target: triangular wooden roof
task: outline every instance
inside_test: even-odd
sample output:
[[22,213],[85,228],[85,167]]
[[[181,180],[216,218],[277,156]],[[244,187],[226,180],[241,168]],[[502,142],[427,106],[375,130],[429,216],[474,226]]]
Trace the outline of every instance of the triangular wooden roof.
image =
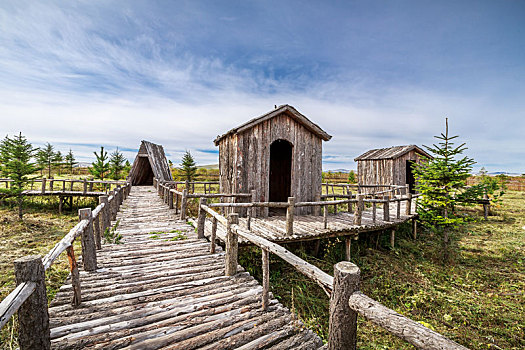
[[373,149],[366,152],[354,159],[354,161],[367,160],[395,159],[413,150],[428,158],[432,159],[433,157],[422,149],[416,145],[408,145],[404,146],[396,146],[387,148],[377,149]]
[[170,169],[162,146],[157,144],[142,140],[139,150],[132,167],[130,171],[129,178],[132,183],[134,178],[138,176],[141,171],[140,166],[141,162],[137,160],[142,157],[147,157],[149,161],[154,177],[160,180],[169,181],[173,181]]
[[230,135],[240,133],[249,129],[258,124],[282,114],[286,114],[314,134],[323,140],[326,141],[330,140],[332,136],[327,133],[316,124],[311,121],[305,116],[296,110],[293,106],[287,105],[282,105],[277,108],[261,116],[255,118],[237,127],[230,130],[224,134],[217,137],[214,141],[216,146],[219,144],[220,140]]

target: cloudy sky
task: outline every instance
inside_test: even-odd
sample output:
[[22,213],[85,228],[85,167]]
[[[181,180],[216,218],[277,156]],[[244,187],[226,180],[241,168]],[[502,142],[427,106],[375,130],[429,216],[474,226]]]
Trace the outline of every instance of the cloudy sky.
[[142,139],[163,144],[170,160],[177,164],[185,150],[190,150],[200,164],[217,163],[217,150],[211,141],[218,135],[281,104],[291,104],[334,137],[324,145],[324,169],[355,169],[354,158],[368,149],[408,144],[432,145],[434,136],[443,131],[447,116],[452,134],[458,134],[470,149],[466,153],[490,171],[525,172],[525,2],[516,0],[484,1],[252,1],[248,0],[228,1],[15,1],[1,0],[0,5],[0,133],[12,135],[20,131],[37,146],[49,142],[62,151],[72,149],[80,161],[93,161],[93,151],[103,144],[110,151],[118,146],[131,161]]

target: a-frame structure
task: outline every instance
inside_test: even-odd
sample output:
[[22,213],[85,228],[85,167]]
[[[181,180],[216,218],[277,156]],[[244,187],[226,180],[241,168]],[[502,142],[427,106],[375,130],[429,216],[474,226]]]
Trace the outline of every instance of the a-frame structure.
[[173,181],[170,169],[162,146],[143,140],[140,147],[132,167],[128,178],[132,185],[153,185],[153,177],[159,180],[168,181]]

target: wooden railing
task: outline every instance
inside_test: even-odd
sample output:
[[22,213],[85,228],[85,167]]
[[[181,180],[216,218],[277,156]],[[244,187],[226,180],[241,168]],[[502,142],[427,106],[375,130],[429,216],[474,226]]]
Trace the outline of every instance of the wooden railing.
[[301,259],[283,247],[253,234],[239,226],[239,216],[236,212],[229,214],[227,218],[200,202],[197,232],[199,238],[204,238],[204,227],[207,214],[212,218],[212,230],[210,240],[210,254],[215,253],[217,223],[220,223],[226,227],[226,242],[225,276],[232,276],[237,273],[238,263],[238,242],[239,236],[262,249],[263,290],[261,300],[262,309],[267,311],[269,296],[269,253],[275,254],[317,283],[330,298],[330,305],[328,349],[356,349],[357,329],[357,313],[385,329],[392,334],[423,350],[452,349],[468,349],[430,329],[406,317],[401,315],[363,294],[359,291],[360,279],[360,269],[351,262],[340,262],[334,266],[334,278],[315,266]]
[[90,208],[79,209],[79,223],[72,228],[61,241],[56,244],[43,259],[38,255],[27,256],[14,261],[17,286],[0,304],[0,329],[6,324],[14,313],[18,311],[19,335],[20,350],[31,349],[50,349],[48,306],[47,302],[45,280],[45,272],[62,253],[66,250],[70,266],[73,293],[71,302],[74,307],[81,304],[81,289],[78,268],[73,245],[76,238],[81,235],[82,245],[82,263],[85,271],[95,271],[97,267],[97,261],[96,250],[101,249],[102,236],[105,230],[111,226],[111,220],[116,220],[118,210],[123,201],[129,194],[131,186],[128,182],[122,186],[118,185],[109,195],[103,195],[99,197],[99,204],[92,212]]
[[[58,186],[58,191],[67,192],[74,192],[74,184],[81,184],[80,188],[77,192],[81,192],[86,195],[89,192],[93,192],[93,188],[95,184],[102,185],[103,187],[103,192],[108,193],[111,191],[111,187],[115,188],[118,186],[123,186],[128,182],[124,181],[111,181],[89,180],[85,179],[81,180],[73,179],[56,179],[50,178],[48,179],[44,178],[42,179],[34,179],[30,181],[30,186],[31,188],[26,191],[31,191],[35,190],[35,184],[39,184],[38,189],[43,196],[47,193],[47,191],[55,192],[55,188]],[[9,188],[10,184],[14,180],[8,179],[0,179],[0,188],[2,187]]]

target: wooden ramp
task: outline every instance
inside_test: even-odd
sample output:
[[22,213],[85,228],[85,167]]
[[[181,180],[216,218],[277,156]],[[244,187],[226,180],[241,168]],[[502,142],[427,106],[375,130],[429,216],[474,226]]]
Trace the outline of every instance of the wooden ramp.
[[216,254],[209,254],[209,242],[197,238],[193,227],[176,219],[157,195],[153,187],[133,187],[118,216],[119,221],[118,232],[123,235],[122,244],[105,245],[98,253],[98,268],[96,272],[80,272],[82,295],[82,304],[76,308],[70,306],[71,286],[69,279],[57,294],[49,309],[51,330],[52,348],[57,349],[319,349],[322,345],[320,338],[292,317],[292,313],[272,298],[267,312],[261,311],[261,297],[262,287],[244,269],[234,277],[224,277],[224,252],[218,247]]
[[[340,212],[328,215],[326,229],[324,226],[323,216],[305,215],[295,215],[293,223],[293,235],[287,235],[286,230],[286,216],[273,216],[265,218],[251,218],[251,232],[254,234],[273,242],[282,243],[313,240],[331,237],[346,236],[355,236],[362,232],[371,232],[395,227],[415,217],[415,214],[405,215],[406,211],[406,203],[401,201],[398,214],[397,203],[391,203],[389,209],[389,221],[383,220],[384,216],[383,209],[378,207],[374,221],[371,207],[363,210],[361,224],[356,226],[353,222],[354,218],[354,213],[344,212]],[[221,241],[225,241],[226,233],[226,228],[220,222],[217,227],[216,235]],[[205,224],[205,237],[211,237],[212,222],[208,219]],[[239,221],[241,227],[247,228],[247,218],[240,218]],[[415,204],[412,203],[411,213],[415,213]],[[247,244],[241,238],[239,244]]]

